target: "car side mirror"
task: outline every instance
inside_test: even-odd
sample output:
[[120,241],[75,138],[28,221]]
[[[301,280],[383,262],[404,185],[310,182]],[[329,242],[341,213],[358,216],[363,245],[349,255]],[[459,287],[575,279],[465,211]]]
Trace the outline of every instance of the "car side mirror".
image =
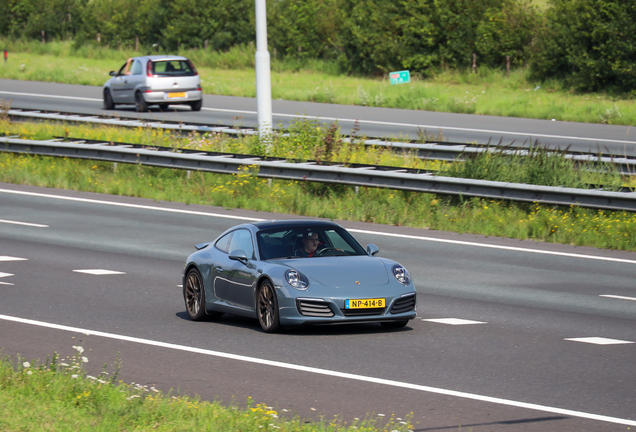
[[229,258],[229,259],[239,261],[243,263],[244,264],[248,264],[249,260],[245,252],[244,251],[239,249],[234,251],[230,253]]
[[366,249],[368,254],[368,255],[373,256],[379,252],[379,248],[374,244],[368,244]]
[[116,75],[115,71],[110,71],[109,74],[111,76],[115,76]]

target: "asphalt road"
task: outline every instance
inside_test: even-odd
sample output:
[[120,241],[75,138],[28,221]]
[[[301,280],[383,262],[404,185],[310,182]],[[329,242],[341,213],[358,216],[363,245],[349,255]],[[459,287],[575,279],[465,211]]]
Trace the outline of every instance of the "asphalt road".
[[[521,146],[537,141],[547,147],[597,153],[636,156],[636,131],[627,126],[617,126],[568,122],[433,112],[274,100],[273,105],[273,122],[287,127],[295,118],[302,117],[316,119],[328,123],[338,122],[344,133],[349,134],[357,121],[361,133],[370,137],[407,137],[417,139],[419,133],[457,143],[500,143]],[[7,80],[0,80],[0,97],[11,101],[12,108],[55,110],[95,115],[109,115],[152,119],[252,127],[258,124],[256,99],[210,95],[205,95],[203,109],[199,112],[192,112],[187,108],[180,107],[163,113],[153,106],[150,113],[136,113],[132,105],[123,105],[112,111],[103,110],[101,87]]]
[[[119,352],[123,361],[121,379],[241,405],[250,397],[286,413],[312,418],[339,416],[347,421],[370,412],[403,418],[412,413],[415,430],[431,431],[461,428],[478,431],[623,431],[636,426],[636,391],[633,378],[636,355],[636,319],[635,254],[369,224],[341,222],[364,244],[376,243],[382,255],[399,261],[409,269],[419,291],[418,317],[403,331],[387,331],[375,324],[295,329],[275,336],[261,332],[256,321],[227,315],[219,322],[194,323],[187,319],[179,286],[183,263],[194,244],[213,239],[223,230],[244,220],[279,218],[283,215],[0,184],[0,346],[5,354],[19,354],[28,359],[44,358],[56,351],[68,356],[79,342],[86,348],[89,370],[97,372]],[[118,273],[96,275],[84,271],[107,270]]]

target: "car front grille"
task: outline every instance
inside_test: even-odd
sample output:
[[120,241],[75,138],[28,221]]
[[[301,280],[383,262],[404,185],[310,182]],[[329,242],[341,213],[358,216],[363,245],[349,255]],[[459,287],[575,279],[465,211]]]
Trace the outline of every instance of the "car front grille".
[[416,301],[416,295],[414,294],[408,296],[402,297],[396,300],[393,305],[390,311],[391,314],[397,314],[407,312],[415,309]]
[[346,316],[358,316],[377,315],[381,315],[385,310],[385,308],[370,308],[368,309],[341,309],[342,313]]
[[335,315],[327,303],[323,301],[306,299],[297,299],[296,301],[298,310],[301,315],[313,317],[332,317]]

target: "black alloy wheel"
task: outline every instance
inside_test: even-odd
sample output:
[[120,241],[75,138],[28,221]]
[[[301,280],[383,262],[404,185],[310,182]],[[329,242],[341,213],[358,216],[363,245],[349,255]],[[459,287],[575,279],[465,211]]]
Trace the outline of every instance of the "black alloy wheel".
[[258,294],[257,301],[257,313],[260,326],[266,333],[275,333],[281,330],[282,327],[279,322],[279,312],[276,293],[273,287],[269,281],[266,281],[261,284]]

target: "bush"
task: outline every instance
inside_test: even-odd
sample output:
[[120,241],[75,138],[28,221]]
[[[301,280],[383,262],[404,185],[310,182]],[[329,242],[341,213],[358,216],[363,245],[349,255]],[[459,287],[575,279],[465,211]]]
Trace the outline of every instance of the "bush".
[[511,65],[522,66],[526,64],[530,57],[530,48],[534,40],[536,29],[541,23],[541,16],[537,9],[527,0],[505,0],[501,8],[492,8],[486,11],[484,18],[477,27],[477,35],[476,48],[480,63],[484,63],[492,67],[502,67],[505,63],[506,56],[510,56]]
[[577,89],[587,91],[607,90],[617,92],[628,92],[636,90],[636,67],[634,63],[636,52],[636,3],[618,0],[553,0],[546,14],[546,26],[538,36],[537,49],[532,61],[531,72],[533,78],[541,80],[556,78]]

